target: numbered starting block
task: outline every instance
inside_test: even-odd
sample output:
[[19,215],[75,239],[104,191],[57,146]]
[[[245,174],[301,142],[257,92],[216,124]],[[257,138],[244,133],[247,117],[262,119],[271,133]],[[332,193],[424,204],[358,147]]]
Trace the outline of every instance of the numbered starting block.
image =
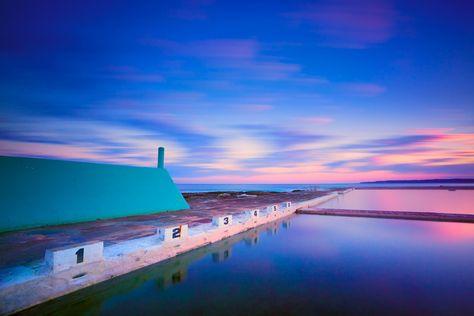
[[216,216],[212,218],[212,222],[213,226],[216,226],[220,228],[232,225],[232,215],[225,215],[223,216]]
[[90,263],[103,261],[103,241],[94,241],[91,242],[46,250],[45,255],[45,261],[48,267],[55,273],[77,267],[83,266]]
[[249,210],[245,211],[246,215],[247,215],[249,220],[253,220],[255,224],[259,216],[260,210],[258,209],[252,209],[254,210]]
[[290,211],[291,206],[291,202],[287,201],[285,202],[284,202],[280,204],[280,208],[283,212],[288,211]]
[[276,205],[271,205],[266,207],[266,211],[268,215],[276,217],[277,216],[278,206]]
[[164,242],[176,241],[181,240],[188,237],[188,227],[187,223],[182,225],[163,227],[159,228],[158,231],[159,239],[163,241]]

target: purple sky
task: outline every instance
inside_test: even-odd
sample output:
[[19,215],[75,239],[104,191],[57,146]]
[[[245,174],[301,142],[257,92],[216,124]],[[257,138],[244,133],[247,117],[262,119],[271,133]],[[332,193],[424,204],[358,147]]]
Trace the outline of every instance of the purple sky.
[[183,183],[312,183],[399,179],[474,177],[474,2],[362,1],[99,1],[7,1],[0,3],[0,155],[42,157],[148,166],[156,165],[156,147],[165,146],[167,150],[166,166],[176,180]]

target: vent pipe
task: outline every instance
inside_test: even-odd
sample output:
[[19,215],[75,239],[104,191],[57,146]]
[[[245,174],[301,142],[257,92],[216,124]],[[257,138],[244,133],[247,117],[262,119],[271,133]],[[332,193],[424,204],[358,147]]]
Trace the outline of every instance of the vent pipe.
[[165,148],[163,147],[159,147],[158,150],[158,158],[157,167],[161,169],[165,168],[164,167],[164,160]]

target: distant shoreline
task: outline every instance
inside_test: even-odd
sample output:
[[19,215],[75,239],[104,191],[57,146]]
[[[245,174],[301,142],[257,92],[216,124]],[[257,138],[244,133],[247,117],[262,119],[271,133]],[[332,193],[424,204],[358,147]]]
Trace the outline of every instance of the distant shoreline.
[[360,182],[360,184],[398,184],[402,183],[411,184],[422,184],[441,183],[445,183],[454,184],[452,183],[469,184],[474,183],[474,179],[429,179],[425,180],[390,180],[376,181]]

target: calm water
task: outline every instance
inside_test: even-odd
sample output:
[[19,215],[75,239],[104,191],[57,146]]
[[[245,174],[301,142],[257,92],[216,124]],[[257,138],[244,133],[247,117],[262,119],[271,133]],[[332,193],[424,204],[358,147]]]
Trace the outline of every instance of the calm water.
[[427,183],[423,184],[415,183],[408,184],[404,183],[376,184],[344,183],[320,184],[177,184],[181,192],[193,193],[194,192],[205,192],[228,191],[266,191],[287,192],[298,189],[301,190],[325,190],[337,188],[364,187],[425,187],[430,186],[434,187],[443,186],[474,186],[472,183],[458,184],[454,184],[439,182],[434,183]]
[[43,314],[126,315],[275,315],[288,314],[299,315],[322,314],[366,315],[474,315],[474,225],[468,224],[336,217],[307,215],[295,215],[288,221],[280,221],[188,253],[167,261],[73,294],[29,311],[33,315]]
[[474,214],[474,190],[458,190],[454,191],[442,190],[401,190],[392,189],[388,190],[355,190],[340,196],[321,205],[322,208],[348,209],[371,210],[387,210],[410,211],[430,211],[452,213],[461,213]]

